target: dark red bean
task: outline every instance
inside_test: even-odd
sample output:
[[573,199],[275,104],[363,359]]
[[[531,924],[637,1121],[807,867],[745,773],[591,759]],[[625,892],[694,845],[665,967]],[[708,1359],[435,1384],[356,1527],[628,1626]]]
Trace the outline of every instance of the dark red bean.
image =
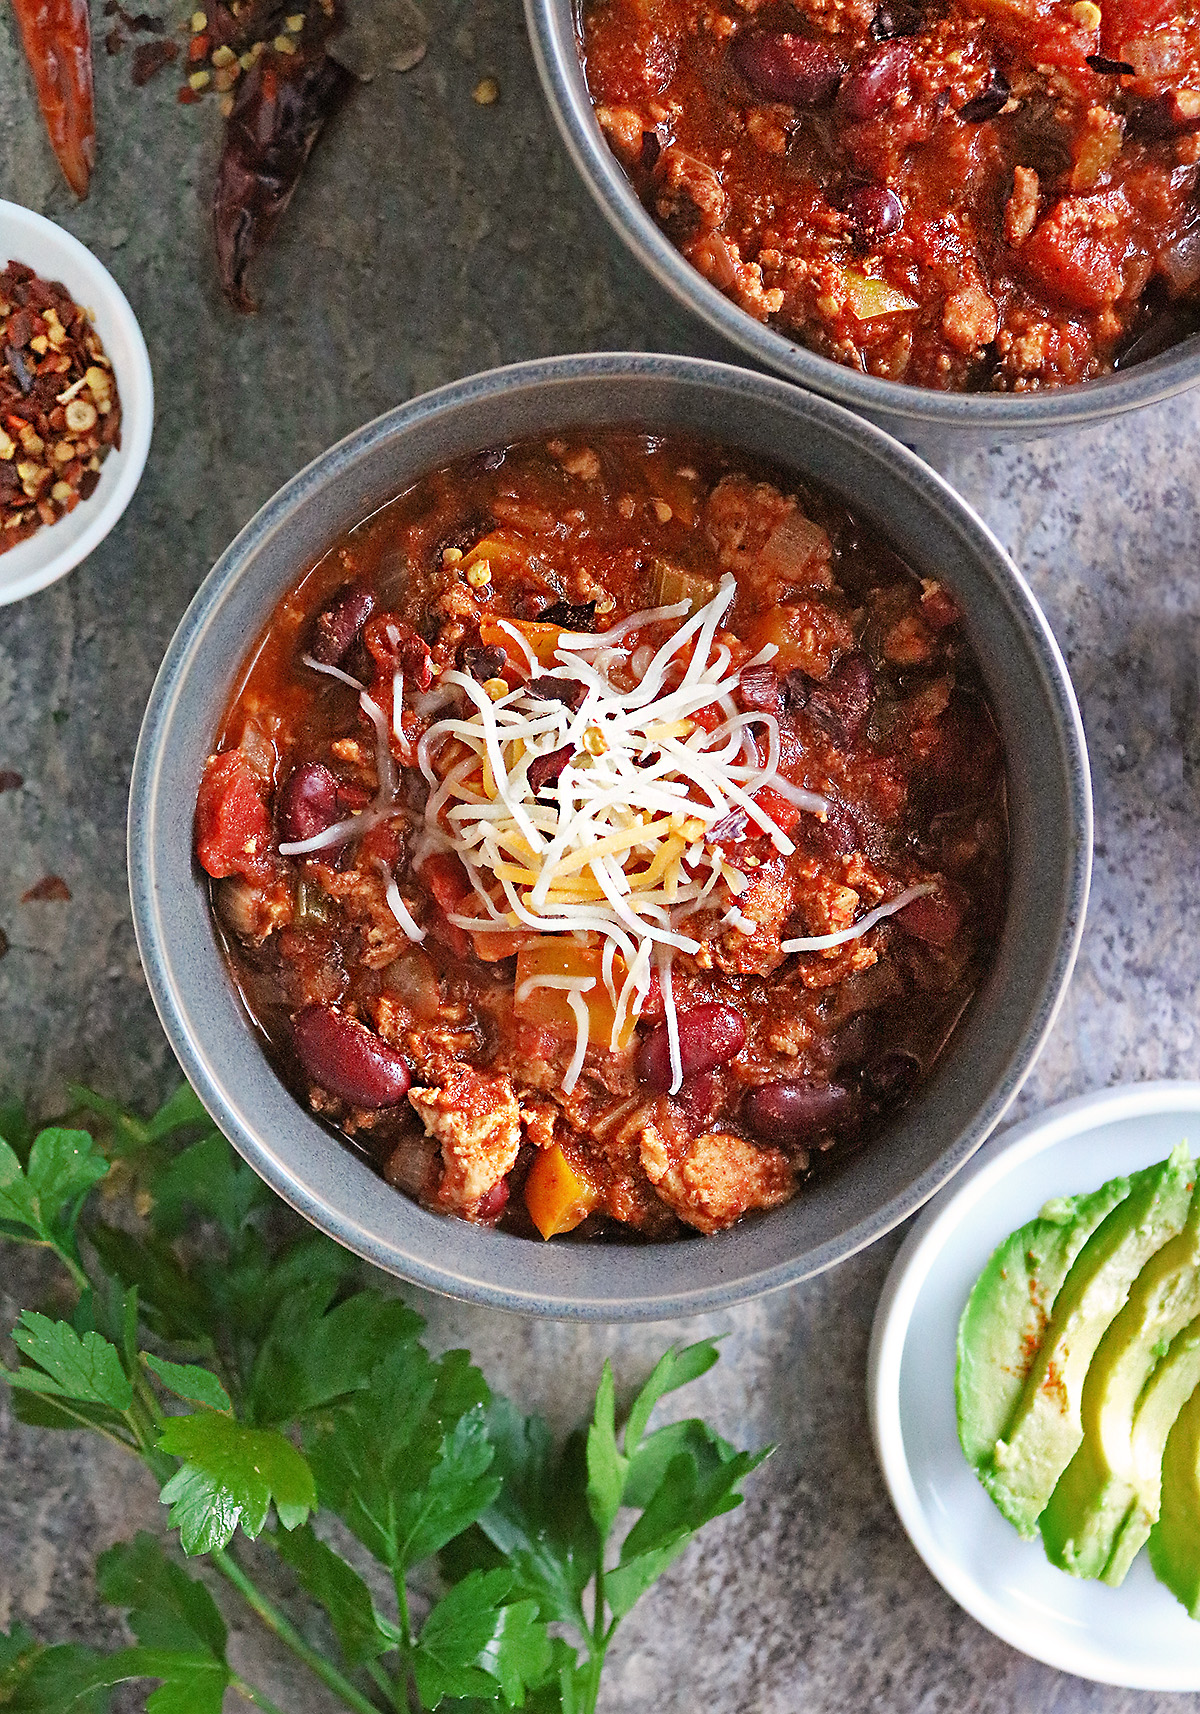
[[930,945],[940,948],[950,945],[957,936],[965,913],[965,903],[957,897],[940,892],[921,896],[896,913],[896,922],[908,933]]
[[722,1079],[716,1071],[710,1071],[686,1080],[673,1098],[674,1102],[683,1110],[693,1130],[698,1131],[712,1123],[720,1110],[722,1091]]
[[567,744],[552,752],[538,757],[528,766],[527,777],[530,787],[536,793],[556,785],[563,769],[571,759],[575,751],[575,745]]
[[808,700],[808,716],[840,748],[846,748],[857,739],[868,718],[875,691],[874,673],[864,654],[855,654],[842,657],[826,680],[815,685]]
[[788,672],[784,679],[782,687],[784,709],[786,714],[794,714],[802,710],[807,706],[813,683],[809,676],[799,667]]
[[916,1056],[904,1050],[890,1050],[881,1055],[866,1068],[863,1081],[870,1094],[879,1099],[894,1102],[902,1101],[914,1086],[920,1074],[921,1066]]
[[878,42],[916,34],[921,26],[921,14],[917,7],[905,3],[905,0],[889,0],[877,10],[870,26],[870,36]]
[[873,243],[899,230],[904,223],[904,207],[899,197],[887,187],[876,185],[863,185],[852,192],[845,202],[845,212],[854,223],[861,237],[868,243]]
[[503,671],[507,663],[507,652],[500,646],[487,646],[489,647],[466,648],[463,652],[463,666],[467,674],[481,682],[499,676]]
[[493,1223],[500,1218],[509,1201],[509,1187],[507,1178],[501,1178],[489,1190],[481,1200],[475,1212],[475,1219],[481,1223]]
[[360,1108],[377,1109],[396,1105],[404,1098],[411,1084],[410,1070],[399,1052],[372,1031],[334,1006],[312,1005],[299,1012],[293,1021],[293,1044],[305,1071],[321,1088]]
[[913,51],[905,41],[887,41],[869,52],[843,79],[838,94],[838,108],[842,117],[849,122],[860,122],[879,117],[892,105],[907,85]]
[[[734,1056],[744,1044],[746,1033],[744,1019],[733,1007],[715,1002],[706,1002],[678,1015],[679,1051],[684,1080],[714,1069]],[[668,1027],[663,1022],[644,1039],[638,1052],[637,1071],[642,1081],[658,1091],[669,1090],[672,1080]]]
[[587,695],[587,686],[581,681],[551,674],[533,678],[525,686],[526,693],[542,700],[562,703],[573,711],[578,711]]
[[1007,104],[1011,91],[1008,81],[998,70],[993,69],[989,86],[957,111],[965,122],[976,124],[983,123],[997,116]]
[[778,676],[770,666],[764,665],[743,670],[738,683],[736,695],[741,708],[745,711],[777,713],[780,705],[780,686]]
[[820,106],[833,98],[845,69],[845,63],[835,51],[825,44],[799,35],[754,31],[737,35],[730,52],[731,61],[757,94],[767,99],[805,107]]
[[327,665],[339,665],[349,651],[374,607],[374,596],[363,587],[349,587],[340,593],[333,603],[319,615],[315,623],[313,640],[310,651],[313,658]]
[[837,1084],[824,1084],[803,1080],[790,1080],[764,1084],[750,1091],[743,1105],[743,1117],[757,1136],[769,1141],[792,1141],[828,1128],[845,1112],[850,1100],[849,1089]]
[[278,823],[281,836],[285,843],[307,839],[325,831],[339,819],[338,780],[327,767],[319,763],[307,763],[296,768],[286,781],[280,793],[278,808]]

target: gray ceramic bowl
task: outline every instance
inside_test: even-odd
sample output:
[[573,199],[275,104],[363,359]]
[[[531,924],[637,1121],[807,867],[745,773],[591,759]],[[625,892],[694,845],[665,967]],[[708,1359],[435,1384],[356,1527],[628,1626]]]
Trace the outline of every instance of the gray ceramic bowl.
[[[768,377],[685,358],[615,355],[563,358],[494,371],[415,400],[371,423],[317,459],[263,508],[218,562],[185,614],[155,683],[135,760],[129,820],[129,862],[135,927],[153,998],[182,1066],[221,1129],[280,1195],[334,1237],[385,1269],[436,1290],[515,1311],[595,1319],[657,1318],[710,1310],[814,1274],[876,1239],[923,1203],[981,1144],[1010,1103],[1044,1042],[1071,970],[1084,916],[1090,868],[1091,804],[1084,740],[1073,692],[1054,639],[1021,576],[986,527],[935,473],[881,432],[837,407]],[[300,1106],[271,1069],[233,987],[214,934],[205,885],[191,858],[193,810],[200,772],[246,649],[301,570],[389,495],[445,460],[494,444],[571,427],[607,424],[697,432],[780,461],[837,495],[885,533],[918,572],[946,580],[965,611],[1007,749],[1012,811],[1012,895],[996,965],[929,1081],[889,1129],[837,1174],[785,1207],[714,1238],[656,1246],[535,1243],[426,1212],[386,1185]]]
[[867,376],[812,352],[749,315],[707,281],[674,247],[643,207],[596,121],[581,67],[579,49],[578,0],[525,0],[527,24],[542,84],[573,162],[604,214],[629,249],[667,291],[755,361],[869,418],[902,440],[932,453],[965,440],[1008,441],[1057,434],[1060,430],[1087,427],[1168,398],[1200,381],[1200,336],[1194,337],[1144,364],[1079,386],[1020,395],[942,393]]

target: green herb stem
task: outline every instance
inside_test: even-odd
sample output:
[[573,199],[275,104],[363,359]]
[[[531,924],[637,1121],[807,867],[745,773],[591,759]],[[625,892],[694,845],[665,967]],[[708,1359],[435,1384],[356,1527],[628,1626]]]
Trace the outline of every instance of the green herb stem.
[[279,1707],[260,1690],[234,1673],[229,1681],[232,1688],[247,1701],[267,1714],[283,1714]]
[[214,1568],[234,1586],[263,1623],[349,1708],[360,1714],[379,1714],[376,1706],[360,1692],[322,1655],[310,1646],[283,1613],[279,1611],[259,1589],[227,1551],[218,1549],[209,1556]]

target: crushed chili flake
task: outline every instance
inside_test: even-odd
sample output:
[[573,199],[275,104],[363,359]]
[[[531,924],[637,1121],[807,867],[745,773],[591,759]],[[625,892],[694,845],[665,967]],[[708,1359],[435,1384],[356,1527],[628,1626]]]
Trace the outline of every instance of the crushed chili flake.
[[7,769],[0,769],[0,793],[9,790],[20,789],[24,783],[23,777],[18,771]]
[[141,44],[134,51],[132,67],[132,80],[135,87],[142,87],[167,64],[174,61],[178,54],[178,43],[169,39],[160,39]]
[[22,895],[21,902],[69,901],[72,897],[69,887],[62,877],[51,874],[45,876]]
[[95,490],[102,460],[120,443],[120,404],[115,376],[89,317],[60,282],[41,280],[25,265],[10,261],[0,277],[0,554],[31,535],[42,525],[52,525]]

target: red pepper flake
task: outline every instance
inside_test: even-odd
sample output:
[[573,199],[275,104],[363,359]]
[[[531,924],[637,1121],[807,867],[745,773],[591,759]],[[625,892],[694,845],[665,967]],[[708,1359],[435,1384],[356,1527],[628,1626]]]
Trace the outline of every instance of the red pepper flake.
[[24,783],[23,777],[18,771],[3,768],[0,772],[0,793],[9,790],[20,789]]
[[60,876],[51,874],[45,876],[37,883],[22,895],[21,902],[69,901],[72,895],[65,881]]
[[40,279],[24,265],[11,262],[0,273],[0,511],[0,554],[73,510],[85,495],[85,477],[96,477],[109,448],[119,443],[120,403],[112,368],[92,323],[61,282]]
[[134,51],[132,66],[132,81],[135,87],[142,87],[165,66],[175,60],[178,54],[178,44],[170,39],[160,39],[138,45]]
[[212,42],[207,34],[198,34],[191,39],[188,46],[187,58],[189,63],[204,62],[208,57]]
[[10,943],[6,934],[2,928],[0,928],[0,959],[9,951]]
[[177,100],[179,104],[190,105],[198,103],[201,99],[201,93],[184,84],[177,92]]
[[126,39],[124,32],[119,26],[114,26],[104,37],[106,51],[109,56],[114,56],[121,52],[125,45]]

